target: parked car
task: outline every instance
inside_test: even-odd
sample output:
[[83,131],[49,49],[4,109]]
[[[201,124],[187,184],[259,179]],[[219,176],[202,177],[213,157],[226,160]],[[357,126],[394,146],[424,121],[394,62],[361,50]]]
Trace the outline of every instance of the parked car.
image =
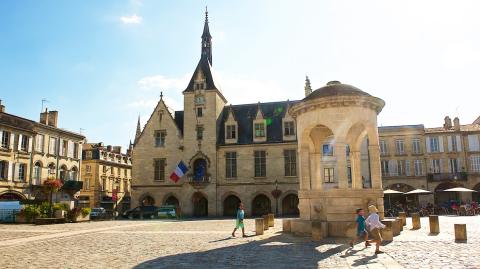
[[158,209],[157,214],[158,217],[161,218],[175,218],[177,217],[176,212],[175,206],[171,206],[167,205],[168,206],[162,206]]
[[143,217],[144,218],[153,218],[157,217],[157,215],[158,207],[154,206],[139,206],[132,209],[126,211],[121,215],[125,218],[133,219],[136,218],[141,218],[142,215]]
[[105,219],[107,214],[106,210],[104,208],[100,207],[98,208],[93,208],[91,211],[90,215],[90,219]]

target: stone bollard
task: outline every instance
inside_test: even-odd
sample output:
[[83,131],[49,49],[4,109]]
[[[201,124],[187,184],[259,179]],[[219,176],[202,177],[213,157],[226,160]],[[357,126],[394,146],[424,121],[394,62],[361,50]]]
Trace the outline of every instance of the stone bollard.
[[283,228],[283,232],[288,233],[286,232],[291,232],[291,220],[287,219],[283,219],[282,223],[283,225],[282,224]]
[[385,225],[385,228],[383,229],[381,229],[381,233],[383,240],[388,241],[393,241],[393,222],[395,221],[389,220],[384,220],[380,221]]
[[268,218],[269,220],[268,215],[263,215],[262,217],[264,221],[264,230],[268,230],[269,229],[268,220]]
[[392,227],[393,232],[393,236],[396,236],[400,235],[401,227],[403,227],[402,224],[401,220],[393,219],[391,220],[393,220]]
[[455,241],[466,241],[467,239],[467,235],[466,224],[454,224],[455,237]]
[[315,241],[319,241],[323,239],[322,224],[322,222],[320,221],[312,221],[312,239]]
[[274,227],[274,214],[268,214],[268,226],[270,227]]
[[419,213],[413,213],[411,214],[412,218],[412,229],[420,229],[421,227],[420,217]]
[[264,219],[262,218],[256,218],[255,221],[255,227],[256,235],[263,235],[264,233]]
[[398,217],[396,219],[399,224],[398,224],[400,228],[400,232],[404,231],[403,230],[403,219],[402,219]]
[[401,218],[403,223],[403,226],[406,226],[406,213],[404,212],[399,212],[399,218]]
[[430,233],[433,234],[438,234],[440,232],[439,225],[439,219],[437,215],[430,215],[429,217],[429,221]]

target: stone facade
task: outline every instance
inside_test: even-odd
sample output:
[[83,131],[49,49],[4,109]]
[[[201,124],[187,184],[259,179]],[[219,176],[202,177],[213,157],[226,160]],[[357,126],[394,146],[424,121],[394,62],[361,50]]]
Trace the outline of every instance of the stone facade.
[[126,154],[121,152],[121,147],[117,146],[104,146],[103,143],[87,143],[84,147],[82,157],[82,164],[83,186],[79,196],[79,204],[83,207],[104,207],[109,213],[118,212],[120,213],[126,210],[130,209],[131,191],[131,164],[130,149]]
[[[74,189],[80,187],[81,183],[77,184],[81,177],[80,169],[81,165],[81,151],[85,136],[57,128],[58,111],[46,111],[41,113],[39,122],[28,120],[5,112],[5,107],[0,104],[0,138],[2,142],[0,148],[0,200],[46,199],[39,188],[43,181],[50,177],[61,179],[64,182],[69,182],[69,186]],[[56,200],[70,200],[74,199],[69,194],[61,192],[57,194]]]

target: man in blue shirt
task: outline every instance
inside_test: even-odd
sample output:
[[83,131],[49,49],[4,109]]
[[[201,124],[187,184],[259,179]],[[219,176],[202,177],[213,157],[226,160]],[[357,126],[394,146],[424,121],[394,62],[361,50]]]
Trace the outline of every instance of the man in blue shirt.
[[232,233],[232,236],[235,237],[235,234],[236,230],[241,228],[242,230],[242,236],[245,237],[246,237],[245,233],[243,219],[244,221],[244,207],[243,203],[240,203],[237,212],[236,222],[236,226],[234,229]]
[[357,240],[361,239],[362,237],[365,241],[365,247],[371,246],[370,245],[368,238],[368,234],[366,230],[366,223],[364,215],[364,210],[360,208],[359,207],[356,211],[356,215],[357,213],[355,228],[356,226],[356,236],[350,243],[350,247],[354,248],[353,247]]

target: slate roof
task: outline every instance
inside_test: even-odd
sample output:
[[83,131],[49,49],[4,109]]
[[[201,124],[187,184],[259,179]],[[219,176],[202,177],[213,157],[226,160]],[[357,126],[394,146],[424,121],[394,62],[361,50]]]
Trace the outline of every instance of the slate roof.
[[182,137],[183,136],[184,124],[184,111],[175,111],[174,116],[174,120],[177,126],[181,132]]
[[33,132],[33,128],[35,123],[33,121],[26,119],[10,114],[2,112],[1,114],[0,112],[0,124],[3,125],[9,126],[13,128],[16,128],[31,132]]
[[[453,127],[449,129],[445,129],[444,127],[436,127],[432,128],[425,128],[425,132],[428,133],[452,133],[457,132]],[[480,132],[480,125],[476,124],[469,124],[465,125],[461,125],[460,127],[460,131],[463,132]]]
[[214,81],[211,68],[212,68],[209,62],[207,57],[204,55],[202,55],[200,60],[195,70],[187,87],[184,91],[185,92],[193,92],[194,90],[194,81],[197,74],[200,70],[202,71],[206,79],[206,89],[209,90],[218,90],[214,82]]
[[282,121],[289,105],[291,106],[299,101],[281,101],[279,102],[259,103],[238,105],[226,106],[224,108],[219,122],[218,135],[218,145],[225,145],[225,124],[224,124],[228,117],[230,108],[232,109],[238,125],[238,141],[237,145],[252,144],[256,144],[253,141],[253,122],[256,116],[258,106],[260,108],[267,123],[267,133],[266,142],[258,142],[262,144],[267,143],[279,143],[284,142],[283,138]]
[[371,96],[371,95],[353,86],[347,84],[343,84],[337,81],[330,81],[327,85],[320,88],[314,91],[303,99],[305,101],[312,100],[318,98],[334,96]]

